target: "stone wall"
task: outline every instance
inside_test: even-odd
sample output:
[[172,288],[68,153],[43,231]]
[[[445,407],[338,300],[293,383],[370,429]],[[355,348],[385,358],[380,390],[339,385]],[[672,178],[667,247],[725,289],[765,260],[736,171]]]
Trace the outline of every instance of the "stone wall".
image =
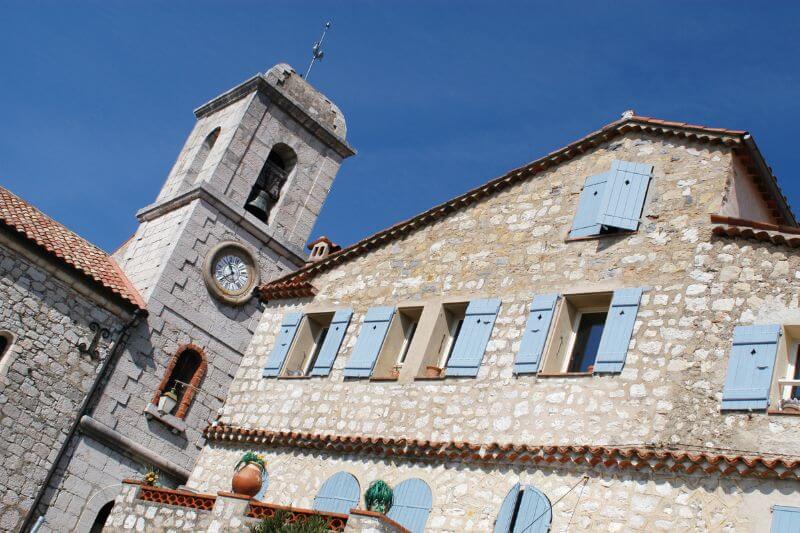
[[[0,332],[8,332],[13,339],[10,349],[0,362],[0,422],[3,443],[0,447],[0,530],[11,531],[19,527],[78,414],[79,409],[96,378],[96,372],[109,351],[111,342],[116,341],[123,325],[130,320],[129,316],[115,314],[102,306],[103,296],[97,295],[95,301],[54,276],[47,261],[0,244]],[[89,327],[93,322],[110,331],[110,338],[100,340],[97,357],[82,353],[77,346],[82,342],[89,346],[94,334]],[[82,506],[74,504],[67,493],[54,498],[54,506],[60,513],[77,517]]]

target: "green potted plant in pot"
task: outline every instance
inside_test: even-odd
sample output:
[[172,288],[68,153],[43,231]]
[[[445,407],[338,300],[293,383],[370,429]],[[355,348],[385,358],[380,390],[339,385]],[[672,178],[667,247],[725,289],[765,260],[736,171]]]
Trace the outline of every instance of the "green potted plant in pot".
[[260,491],[263,481],[263,476],[266,471],[266,463],[263,455],[250,451],[244,454],[235,467],[235,473],[232,480],[232,491],[237,494],[241,494],[253,497]]
[[176,405],[178,401],[178,397],[176,388],[174,385],[173,388],[163,393],[159,399],[157,407],[158,411],[163,414],[170,414]]
[[384,514],[390,509],[393,499],[393,491],[388,484],[381,480],[377,480],[371,483],[365,494],[365,503],[368,510]]

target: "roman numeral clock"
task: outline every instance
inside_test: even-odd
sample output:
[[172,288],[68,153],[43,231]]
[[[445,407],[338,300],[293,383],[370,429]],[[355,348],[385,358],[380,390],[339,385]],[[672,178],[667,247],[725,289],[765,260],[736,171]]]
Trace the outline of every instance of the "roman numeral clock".
[[243,245],[234,241],[228,241],[217,244],[207,255],[203,267],[203,275],[205,283],[209,291],[215,298],[232,305],[239,305],[250,299],[253,290],[259,282],[259,274],[253,254]]

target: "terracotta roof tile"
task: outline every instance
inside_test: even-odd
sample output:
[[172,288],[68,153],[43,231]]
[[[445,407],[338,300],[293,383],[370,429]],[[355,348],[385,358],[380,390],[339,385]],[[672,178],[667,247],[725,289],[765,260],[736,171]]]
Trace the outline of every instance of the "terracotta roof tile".
[[795,249],[800,247],[800,228],[787,226],[770,224],[761,222],[719,215],[711,215],[712,233],[720,237],[739,238],[764,242]]
[[0,222],[21,237],[34,244],[51,257],[72,268],[102,287],[111,291],[124,301],[140,309],[145,309],[143,300],[114,260],[102,250],[79,236],[6,189],[0,186]]
[[332,453],[369,455],[373,456],[449,460],[486,464],[508,464],[583,465],[592,469],[600,465],[607,469],[627,469],[691,473],[699,470],[708,474],[731,475],[750,477],[800,480],[800,457],[735,453],[722,453],[717,449],[710,448],[699,450],[669,448],[646,445],[617,446],[611,445],[555,445],[543,446],[494,442],[486,444],[451,441],[443,442],[386,437],[351,436],[260,430],[219,424],[206,427],[204,437],[210,441],[234,443],[238,446],[245,443],[263,447],[321,450]]
[[[774,178],[749,134],[743,130],[733,130],[662,120],[650,117],[633,115],[626,116],[603,127],[566,146],[532,162],[507,173],[442,204],[435,206],[420,214],[367,237],[316,262],[307,265],[281,278],[261,285],[260,294],[264,300],[313,295],[310,280],[317,275],[343,263],[361,256],[376,248],[398,239],[455,211],[466,207],[488,196],[575,157],[599,145],[619,136],[632,131],[675,137],[705,143],[731,146],[744,161],[751,176],[758,185],[776,220],[796,225],[795,219]],[[285,289],[301,282],[306,282],[310,288],[300,294]]]

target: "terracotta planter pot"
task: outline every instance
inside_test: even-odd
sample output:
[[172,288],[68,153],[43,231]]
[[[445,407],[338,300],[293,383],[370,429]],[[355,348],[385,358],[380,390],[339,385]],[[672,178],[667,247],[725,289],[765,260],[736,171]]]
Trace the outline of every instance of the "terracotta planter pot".
[[431,378],[442,377],[444,369],[440,367],[432,366],[426,366],[425,377]]
[[232,491],[237,494],[241,494],[253,497],[260,491],[262,484],[262,476],[260,468],[253,464],[247,464],[235,473],[232,480]]

